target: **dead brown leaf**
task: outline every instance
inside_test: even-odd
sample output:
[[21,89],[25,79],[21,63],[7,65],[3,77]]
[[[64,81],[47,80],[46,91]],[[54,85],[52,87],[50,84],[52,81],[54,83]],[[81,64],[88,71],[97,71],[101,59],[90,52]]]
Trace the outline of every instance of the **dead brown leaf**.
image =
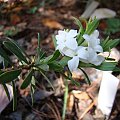
[[74,91],[76,90],[72,91],[72,92],[75,97],[76,98],[80,100],[86,100],[90,99],[89,95],[85,92],[79,91]]
[[74,103],[74,98],[73,94],[70,93],[68,96],[67,103],[67,113],[71,114],[72,112],[73,107]]
[[44,25],[52,29],[63,29],[64,27],[64,26],[60,24],[60,23],[55,20],[47,18],[42,20],[43,25]]

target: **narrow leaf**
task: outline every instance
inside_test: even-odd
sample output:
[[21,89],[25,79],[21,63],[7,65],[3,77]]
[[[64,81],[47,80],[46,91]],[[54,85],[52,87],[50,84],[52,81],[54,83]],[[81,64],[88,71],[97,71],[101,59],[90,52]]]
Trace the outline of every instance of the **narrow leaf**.
[[12,81],[18,77],[20,75],[21,71],[20,69],[16,70],[13,70],[5,72],[1,74],[0,75],[0,84],[4,84]]
[[89,78],[86,72],[81,68],[78,68],[84,73],[86,80],[86,81],[90,86],[91,83]]
[[68,62],[71,58],[64,56],[59,62],[60,65],[64,67],[65,66],[66,66]]
[[7,84],[2,84],[6,93],[7,96],[10,102],[10,94],[7,86],[5,85]]
[[10,59],[6,53],[2,48],[1,46],[0,48],[0,54],[5,60],[11,64],[12,64],[11,60]]
[[22,51],[19,46],[18,46],[12,42],[10,41],[4,41],[3,43],[6,48],[10,51],[17,56],[20,61],[23,61],[28,64],[28,62],[26,58],[23,54]]
[[52,88],[54,91],[54,88],[52,84],[45,74],[39,69],[39,71],[41,74],[41,76],[42,74],[44,78],[45,78]]
[[59,72],[63,70],[63,66],[58,63],[57,61],[54,61],[48,64],[49,65],[49,69],[52,70]]
[[57,59],[60,55],[60,54],[59,50],[56,50],[49,61],[48,60],[49,63]]
[[33,69],[31,69],[24,80],[20,88],[23,89],[27,88],[28,86],[31,82],[33,73]]
[[98,26],[99,24],[99,20],[95,19],[93,21],[91,18],[87,24],[85,34],[86,34],[90,35]]
[[13,93],[13,110],[14,112],[17,106],[17,93],[15,83],[16,82],[12,81]]
[[94,66],[94,68],[105,71],[113,71],[117,64],[117,62],[104,62],[99,66]]

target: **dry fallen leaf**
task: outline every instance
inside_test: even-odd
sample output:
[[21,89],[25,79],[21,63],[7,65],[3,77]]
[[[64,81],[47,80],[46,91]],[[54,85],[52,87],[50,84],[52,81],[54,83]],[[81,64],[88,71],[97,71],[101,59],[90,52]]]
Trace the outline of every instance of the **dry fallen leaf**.
[[44,25],[52,29],[63,29],[64,28],[63,25],[62,25],[58,22],[57,21],[52,19],[47,18],[42,20],[43,25]]
[[74,102],[74,98],[73,94],[70,93],[68,96],[67,103],[67,113],[71,114],[73,108]]
[[80,100],[86,100],[90,99],[90,98],[86,92],[77,91],[77,93],[75,90],[73,91],[72,92],[75,97],[76,98]]

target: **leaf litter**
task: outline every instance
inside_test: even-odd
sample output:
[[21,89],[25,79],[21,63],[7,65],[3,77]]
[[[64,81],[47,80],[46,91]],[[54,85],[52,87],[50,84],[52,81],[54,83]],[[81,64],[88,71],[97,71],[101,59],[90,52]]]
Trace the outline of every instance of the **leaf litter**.
[[[41,48],[46,51],[50,54],[54,48],[53,45],[51,36],[56,30],[65,28],[67,27],[72,28],[76,28],[72,21],[72,16],[79,17],[85,9],[78,6],[85,6],[84,2],[80,2],[76,0],[70,2],[70,0],[65,0],[67,1],[60,0],[60,3],[54,0],[53,4],[46,4],[45,6],[39,7],[34,12],[32,8],[39,2],[31,0],[27,2],[27,7],[24,3],[16,4],[8,5],[1,11],[2,15],[10,13],[4,21],[0,20],[2,26],[0,30],[1,34],[0,33],[0,38],[2,38],[6,35],[12,38],[17,38],[16,40],[22,45],[32,58],[33,53],[34,55],[37,44],[37,33],[39,32],[42,40],[41,44]],[[9,106],[11,106],[11,102],[9,105],[2,113],[1,116],[5,118],[18,120],[22,119],[27,120],[53,120],[53,119],[57,120],[61,120],[62,109],[63,105],[63,96],[65,89],[64,82],[61,76],[56,73],[49,73],[48,75],[55,88],[55,91],[52,91],[49,86],[41,75],[36,76],[39,81],[37,85],[37,90],[34,96],[35,102],[33,106],[31,104],[30,94],[30,90],[29,86],[25,91],[18,90],[18,107],[16,111],[12,112]],[[105,116],[101,112],[101,111],[97,109],[96,105],[97,105],[96,101],[98,93],[100,78],[101,80],[101,72],[89,69],[85,69],[90,76],[90,79],[93,80],[91,86],[87,85],[84,81],[84,75],[79,71],[73,74],[73,78],[77,81],[81,83],[80,87],[73,85],[69,82],[69,91],[67,101],[68,101],[67,105],[67,109],[66,120],[77,120],[81,119],[86,120],[103,120]],[[117,104],[119,100],[119,89],[115,101],[114,108],[110,120],[118,116],[120,106]],[[30,8],[32,12],[26,12],[30,10]],[[20,84],[18,81],[17,85],[19,86]],[[69,6],[65,3],[70,3]],[[103,2],[101,5],[105,6]],[[26,11],[23,13],[20,11]],[[94,81],[98,79],[98,82]],[[117,113],[114,115],[115,111]],[[15,61],[14,56],[13,59]],[[77,6],[76,4],[77,1]],[[112,8],[112,3],[111,6]],[[23,75],[24,77],[24,72]]]

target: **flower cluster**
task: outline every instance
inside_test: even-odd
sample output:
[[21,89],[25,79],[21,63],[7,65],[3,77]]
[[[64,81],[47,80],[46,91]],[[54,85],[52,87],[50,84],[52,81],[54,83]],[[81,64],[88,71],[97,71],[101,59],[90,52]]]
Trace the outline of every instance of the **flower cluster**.
[[58,31],[58,35],[56,35],[56,41],[57,45],[56,49],[60,51],[60,52],[64,57],[64,55],[69,57],[71,58],[68,62],[68,66],[71,72],[77,69],[79,65],[79,61],[81,61],[85,63],[89,63],[93,64],[97,66],[101,64],[104,60],[104,57],[99,54],[103,52],[103,48],[100,45],[99,33],[98,30],[95,30],[91,35],[85,34],[82,36],[87,44],[87,46],[79,45],[78,46],[77,39],[77,34],[78,36],[77,30],[74,30],[72,29],[68,31],[62,30],[64,31],[60,30]]

